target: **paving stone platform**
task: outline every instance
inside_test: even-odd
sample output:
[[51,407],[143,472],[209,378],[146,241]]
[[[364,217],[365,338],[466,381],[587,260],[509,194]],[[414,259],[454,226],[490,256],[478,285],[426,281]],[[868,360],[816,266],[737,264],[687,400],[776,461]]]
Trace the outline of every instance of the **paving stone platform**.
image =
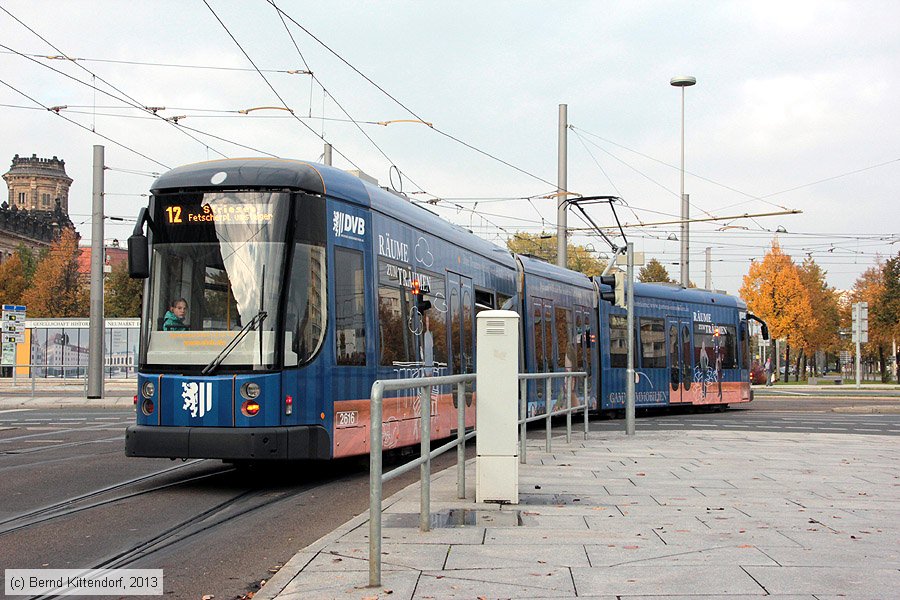
[[418,532],[418,483],[384,501],[382,586],[368,589],[368,515],[359,516],[300,552],[255,595],[255,599],[352,598],[374,600],[477,598],[687,598],[884,599],[900,597],[900,437],[831,434],[711,431],[641,432],[635,436],[613,433],[576,434],[571,445],[556,437],[552,453],[543,453],[543,441],[529,444],[528,464],[520,466],[520,505],[475,504],[474,460],[467,467],[467,500],[457,500],[454,468],[432,477],[432,532]]

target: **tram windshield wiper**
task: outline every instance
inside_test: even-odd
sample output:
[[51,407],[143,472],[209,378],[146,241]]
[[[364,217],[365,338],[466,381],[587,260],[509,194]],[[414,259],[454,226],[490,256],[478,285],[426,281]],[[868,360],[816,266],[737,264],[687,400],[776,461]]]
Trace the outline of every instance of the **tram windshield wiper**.
[[267,316],[267,311],[260,310],[235,336],[220,352],[216,357],[211,360],[201,372],[202,375],[208,375],[218,368],[223,361],[244,338],[251,329],[261,328],[263,322]]

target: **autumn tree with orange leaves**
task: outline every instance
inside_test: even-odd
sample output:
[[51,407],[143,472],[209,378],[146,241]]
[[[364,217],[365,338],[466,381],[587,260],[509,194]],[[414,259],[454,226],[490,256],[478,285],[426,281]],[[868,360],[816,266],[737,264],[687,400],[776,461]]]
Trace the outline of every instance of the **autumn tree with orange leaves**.
[[89,291],[79,278],[77,258],[81,251],[78,246],[78,239],[73,229],[64,229],[59,238],[52,244],[48,253],[37,265],[31,287],[22,294],[22,301],[28,308],[28,316],[37,318],[56,317],[87,317],[89,313]]
[[15,253],[6,260],[0,266],[0,301],[4,304],[21,304],[23,294],[28,287],[28,282],[26,278],[24,266],[18,253]]
[[787,341],[785,368],[785,381],[787,377],[791,346],[802,346],[805,342],[802,332],[814,325],[814,314],[807,289],[803,282],[800,271],[789,255],[783,253],[776,238],[762,261],[755,261],[745,276],[739,294],[747,304],[749,310],[767,322],[771,336],[771,350],[774,355],[774,339],[785,338]]

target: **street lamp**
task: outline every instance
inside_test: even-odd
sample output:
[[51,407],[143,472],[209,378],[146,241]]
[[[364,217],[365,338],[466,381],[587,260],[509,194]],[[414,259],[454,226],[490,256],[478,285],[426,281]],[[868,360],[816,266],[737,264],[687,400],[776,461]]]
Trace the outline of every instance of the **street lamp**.
[[689,269],[689,201],[684,189],[684,88],[695,85],[697,80],[691,76],[676,76],[669,81],[672,86],[681,88],[681,179],[680,183],[681,211],[681,284],[686,288],[690,286]]

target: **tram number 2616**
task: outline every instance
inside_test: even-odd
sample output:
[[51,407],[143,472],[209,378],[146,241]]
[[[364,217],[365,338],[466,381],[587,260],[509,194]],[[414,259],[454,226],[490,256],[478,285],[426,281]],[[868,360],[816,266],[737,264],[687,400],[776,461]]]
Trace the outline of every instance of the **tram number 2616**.
[[358,411],[340,411],[336,413],[336,427],[348,427],[355,426],[358,421]]

